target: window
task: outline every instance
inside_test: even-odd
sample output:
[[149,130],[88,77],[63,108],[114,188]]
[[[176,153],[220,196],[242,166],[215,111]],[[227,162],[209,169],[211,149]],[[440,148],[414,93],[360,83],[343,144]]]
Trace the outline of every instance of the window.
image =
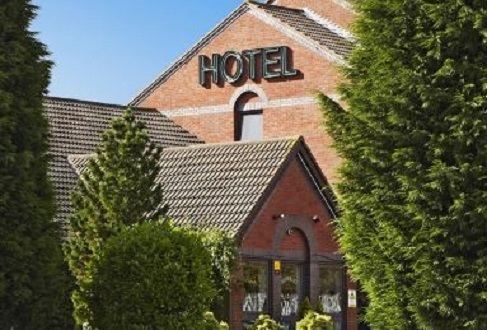
[[235,124],[234,130],[235,140],[240,141],[259,140],[263,138],[263,112],[258,96],[254,93],[249,92],[241,95],[238,99],[235,105],[235,116],[234,120]]
[[268,270],[267,263],[248,263],[244,265],[244,298],[243,309],[244,313],[255,313],[259,314],[263,312],[267,312],[268,306]]
[[323,312],[333,317],[334,329],[341,329],[343,304],[342,306],[343,297],[342,280],[343,271],[339,268],[333,268],[329,266],[320,266],[319,271],[319,301],[323,308]]
[[244,141],[255,140],[259,140],[263,138],[263,115],[262,110],[245,110],[240,112],[240,120],[241,124],[240,128],[241,132],[240,139],[238,140]]

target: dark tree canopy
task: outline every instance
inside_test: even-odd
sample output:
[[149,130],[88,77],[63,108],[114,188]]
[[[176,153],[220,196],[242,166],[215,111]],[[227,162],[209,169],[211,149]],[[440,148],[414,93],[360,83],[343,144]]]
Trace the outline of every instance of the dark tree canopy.
[[106,240],[120,232],[125,227],[145,221],[157,220],[166,213],[166,207],[161,207],[162,199],[162,190],[160,184],[156,183],[157,176],[160,171],[159,161],[162,150],[151,143],[143,123],[136,121],[134,113],[128,108],[120,118],[115,118],[111,123],[111,128],[102,134],[102,142],[95,155],[91,155],[86,170],[81,176],[76,189],[72,197],[74,210],[68,226],[68,241],[65,247],[66,258],[76,281],[77,287],[72,296],[75,307],[75,317],[80,324],[93,319],[88,302],[94,269],[93,263],[99,258]]
[[322,95],[327,127],[343,160],[339,189],[342,212],[339,222],[340,241],[354,277],[359,280],[369,295],[371,304],[366,317],[377,329],[438,329],[483,328],[487,323],[487,206],[487,0],[406,1],[402,0],[362,0],[355,3],[359,18],[355,28],[358,44],[344,70],[349,82],[342,90],[347,110]]
[[48,129],[42,103],[49,81],[51,62],[45,59],[48,53],[44,45],[35,39],[35,34],[29,31],[29,26],[35,15],[36,8],[27,0],[3,0],[0,5],[0,254],[0,329],[44,329],[63,328],[69,325],[69,302],[63,301],[65,287],[67,280],[63,267],[61,244],[57,224],[52,222],[55,209],[52,189],[48,177],[47,139]]

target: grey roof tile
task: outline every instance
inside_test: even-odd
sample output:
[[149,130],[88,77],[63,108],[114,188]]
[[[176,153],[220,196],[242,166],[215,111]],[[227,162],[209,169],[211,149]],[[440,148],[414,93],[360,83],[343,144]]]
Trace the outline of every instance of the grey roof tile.
[[[44,106],[50,127],[50,134],[49,138],[51,162],[49,173],[56,193],[57,211],[55,220],[64,223],[70,213],[71,207],[70,196],[76,184],[77,176],[67,158],[71,154],[86,154],[93,153],[101,140],[101,133],[107,129],[112,118],[120,115],[125,107],[121,106],[68,99],[47,97],[44,101]],[[144,122],[153,142],[163,147],[180,146],[203,143],[203,142],[154,109],[133,108],[137,119]]]
[[[169,214],[177,224],[189,224],[203,228],[220,229],[232,234],[237,233],[263,196],[271,181],[283,166],[291,153],[298,140],[294,137],[286,139],[220,144],[195,145],[182,148],[166,148],[163,152],[161,163],[161,172],[157,180],[163,185],[165,202],[169,205]],[[69,157],[71,164],[81,172],[86,168],[88,156],[73,155]]]
[[352,42],[334,32],[306,15],[304,10],[297,9],[273,5],[262,4],[258,4],[258,7],[287,25],[300,32],[341,56],[346,57],[350,54],[354,46]]

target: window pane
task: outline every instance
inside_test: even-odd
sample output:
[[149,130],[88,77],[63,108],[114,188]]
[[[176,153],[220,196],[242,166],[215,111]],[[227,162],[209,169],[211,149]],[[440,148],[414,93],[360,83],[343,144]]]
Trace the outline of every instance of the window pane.
[[299,265],[293,264],[283,264],[281,274],[281,315],[286,316],[297,315],[300,297],[301,274]]
[[244,288],[245,292],[244,297],[243,312],[252,312],[259,313],[267,310],[267,303],[268,299],[267,294],[268,290],[267,285],[268,282],[267,277],[267,264],[249,263],[244,266]]
[[242,113],[241,141],[250,140],[259,140],[263,138],[263,116],[262,112],[258,113],[246,113],[244,110]]
[[323,307],[323,311],[333,317],[335,329],[340,329],[341,321],[342,303],[342,271],[339,269],[329,268],[322,266],[324,267],[320,267],[319,280],[320,289],[319,294],[319,300]]

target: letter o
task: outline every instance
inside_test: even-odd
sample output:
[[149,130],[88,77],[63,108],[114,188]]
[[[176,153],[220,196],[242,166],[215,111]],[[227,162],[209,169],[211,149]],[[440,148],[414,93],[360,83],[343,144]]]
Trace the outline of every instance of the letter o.
[[[243,64],[243,57],[240,53],[233,51],[229,51],[224,54],[224,55],[221,62],[221,72],[223,75],[225,80],[230,83],[233,83],[239,80],[242,76],[244,67]],[[227,63],[232,57],[237,65],[237,67],[235,73],[233,74],[227,72]]]

